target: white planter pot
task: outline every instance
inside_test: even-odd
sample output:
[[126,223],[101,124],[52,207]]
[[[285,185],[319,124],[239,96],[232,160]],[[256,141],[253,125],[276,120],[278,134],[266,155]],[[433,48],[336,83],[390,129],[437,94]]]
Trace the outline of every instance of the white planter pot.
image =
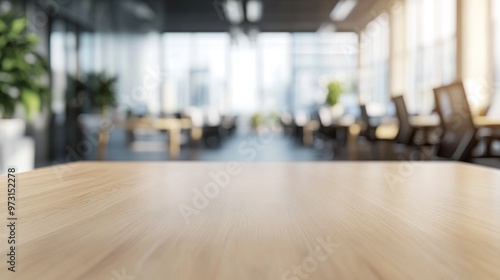
[[6,174],[7,168],[14,167],[17,172],[23,172],[31,170],[34,168],[35,156],[35,144],[33,139],[24,136],[26,128],[26,124],[24,120],[20,119],[0,119],[0,175]]
[[0,142],[8,140],[17,139],[21,138],[24,136],[26,129],[26,124],[24,120],[22,119],[0,119]]

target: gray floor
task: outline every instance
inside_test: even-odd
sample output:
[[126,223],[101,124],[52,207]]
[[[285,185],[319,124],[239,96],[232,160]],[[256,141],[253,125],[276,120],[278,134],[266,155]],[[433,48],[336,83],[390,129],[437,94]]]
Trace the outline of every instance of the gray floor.
[[[351,141],[345,145],[336,145],[335,143],[316,140],[313,146],[307,148],[297,140],[288,135],[274,134],[257,135],[252,133],[236,134],[227,137],[216,147],[208,147],[203,142],[196,146],[184,144],[180,156],[175,160],[190,161],[200,160],[205,161],[278,162],[294,161],[367,160],[402,160],[415,159],[414,155],[421,155],[425,157],[430,155],[430,151],[415,152],[403,146],[386,143],[372,144],[362,140]],[[166,147],[166,134],[146,134],[139,136],[133,144],[127,145],[125,132],[116,131],[111,134],[107,155],[107,160],[114,161],[165,161],[170,160]],[[476,162],[482,165],[500,168],[500,159],[481,159]],[[95,152],[85,158],[91,160],[95,159]]]
[[[184,144],[181,153],[177,160],[189,161],[193,160],[210,161],[266,161],[270,162],[291,161],[306,161],[329,160],[328,156],[313,148],[305,147],[298,141],[294,141],[290,137],[278,134],[267,134],[263,135],[249,134],[235,134],[224,138],[220,144],[209,148],[205,142],[195,146]],[[152,135],[141,137],[128,147],[125,138],[120,132],[115,132],[110,139],[110,143],[107,155],[107,160],[139,160],[158,161],[169,160],[169,158],[166,147],[167,140],[165,135]]]

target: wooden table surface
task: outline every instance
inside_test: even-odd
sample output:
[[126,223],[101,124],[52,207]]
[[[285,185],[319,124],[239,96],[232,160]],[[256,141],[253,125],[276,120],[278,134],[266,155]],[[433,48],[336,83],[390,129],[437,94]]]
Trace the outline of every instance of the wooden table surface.
[[[18,264],[16,273],[7,271],[6,260],[7,230],[5,226],[0,227],[1,258],[0,279],[54,280],[91,279],[115,280],[164,279],[186,280],[211,279],[294,279],[357,279],[361,280],[390,279],[462,280],[500,279],[500,171],[461,163],[352,162],[324,163],[111,163],[84,162],[41,169],[17,175],[18,203]],[[0,201],[1,217],[6,220],[6,177],[3,175]]]

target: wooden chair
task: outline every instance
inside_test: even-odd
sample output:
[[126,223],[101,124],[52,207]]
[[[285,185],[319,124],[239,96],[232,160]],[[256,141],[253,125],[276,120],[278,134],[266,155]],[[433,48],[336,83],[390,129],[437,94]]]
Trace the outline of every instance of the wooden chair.
[[460,82],[434,89],[434,93],[436,106],[436,110],[441,118],[441,124],[443,131],[440,143],[438,144],[437,157],[460,161],[470,161],[472,155],[472,151],[478,142],[476,135],[478,131],[474,124],[470,109],[465,92],[464,85]]

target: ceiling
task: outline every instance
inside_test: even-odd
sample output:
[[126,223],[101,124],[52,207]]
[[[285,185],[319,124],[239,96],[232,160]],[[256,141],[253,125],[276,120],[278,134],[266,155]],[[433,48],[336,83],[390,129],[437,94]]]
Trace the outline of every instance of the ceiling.
[[[305,31],[316,31],[323,22],[328,20],[330,12],[338,0],[332,0],[328,1],[322,0],[262,0],[264,8],[262,20],[253,25],[262,31],[292,31],[296,32]],[[225,18],[219,1],[205,0],[206,1],[192,0],[170,0],[165,2],[165,12],[164,29],[168,31],[228,31],[230,24]],[[244,25],[250,25],[247,21]]]
[[[330,22],[329,15],[332,10],[339,0],[261,0],[263,3],[263,13],[262,20],[254,24],[247,22],[241,24],[245,27],[254,26],[263,32],[316,32],[322,24]],[[225,18],[222,8],[222,0],[170,0],[166,1],[156,0],[142,0],[152,7],[158,7],[163,13],[163,22],[162,27],[164,31],[177,32],[228,31],[231,25]],[[358,4],[345,22],[335,24],[338,30],[347,31],[354,30],[358,22],[369,13],[376,3],[381,1],[373,0],[358,0]],[[242,0],[244,8],[247,0]]]
[[[165,32],[227,32],[231,26],[230,22],[226,20],[222,8],[222,0],[82,0],[68,2],[67,6],[61,7],[65,14],[81,21],[86,21],[87,26],[92,24],[96,30],[109,30],[133,32],[143,32],[154,30]],[[322,24],[330,22],[329,15],[332,10],[339,0],[261,0],[263,4],[263,15],[262,20],[254,24],[245,21],[242,26],[246,28],[255,26],[262,32],[316,32]],[[360,29],[373,17],[374,9],[389,0],[358,0],[357,6],[345,21],[333,23],[337,31],[355,31]],[[147,7],[153,12],[152,17],[142,18],[138,16],[136,7]],[[243,0],[243,8],[247,0]]]

